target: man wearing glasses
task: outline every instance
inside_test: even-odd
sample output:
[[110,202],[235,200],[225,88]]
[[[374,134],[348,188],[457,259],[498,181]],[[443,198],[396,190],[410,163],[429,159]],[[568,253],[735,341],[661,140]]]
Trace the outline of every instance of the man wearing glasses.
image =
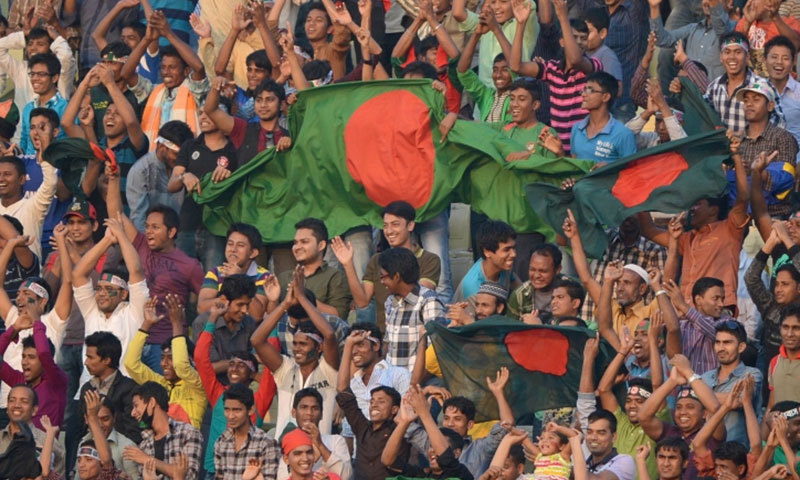
[[[35,97],[24,106],[22,116],[22,125],[20,143],[20,147],[26,155],[36,155],[36,149],[30,136],[31,124],[30,113],[37,108],[47,108],[55,111],[61,118],[68,102],[57,89],[60,76],[61,64],[57,57],[51,53],[44,53],[32,57],[29,61],[29,69],[28,73]],[[57,138],[65,137],[64,131],[59,131]]]

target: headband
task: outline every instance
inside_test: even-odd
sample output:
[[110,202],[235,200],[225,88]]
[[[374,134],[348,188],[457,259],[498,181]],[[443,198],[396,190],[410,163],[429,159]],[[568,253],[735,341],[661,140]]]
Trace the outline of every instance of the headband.
[[49,295],[47,291],[44,287],[37,283],[31,280],[26,280],[22,287],[23,288],[30,290],[35,294],[41,298],[46,299],[44,300],[49,300]]
[[157,136],[156,143],[159,143],[163,145],[170,150],[177,152],[180,150],[180,147],[173,142],[161,136]]
[[89,457],[95,459],[99,461],[101,460],[98,452],[95,448],[88,446],[84,446],[79,449],[77,457]]
[[796,406],[795,408],[782,412],[782,416],[787,419],[791,419],[800,415],[800,412]]
[[300,56],[306,60],[308,61],[312,59],[311,58],[303,49],[296,45],[294,48],[294,53]]
[[332,77],[333,73],[331,69],[324,78],[321,78],[313,80],[310,82],[316,87],[329,84],[330,84],[333,78]]
[[105,282],[121,288],[127,290],[128,286],[127,282],[118,276],[108,272],[101,274],[99,282]]
[[685,398],[691,398],[699,401],[699,399],[691,388],[684,388],[678,392],[678,399]]
[[636,385],[628,388],[628,395],[637,395],[645,399],[649,398],[652,394],[651,392],[640,386]]
[[720,46],[721,50],[723,50],[729,46],[738,46],[743,49],[746,53],[749,52],[749,45],[747,41],[740,38],[732,37],[721,43]]
[[241,362],[245,364],[252,372],[256,372],[257,370],[255,366],[251,360],[243,359],[241,357],[233,356],[231,360]]
[[313,333],[299,331],[296,333],[301,333],[309,337],[316,342],[316,343],[321,345],[323,343],[323,339],[320,335]]
[[310,435],[298,428],[284,435],[281,441],[282,449],[284,454],[288,454],[295,449],[301,446],[313,446]]

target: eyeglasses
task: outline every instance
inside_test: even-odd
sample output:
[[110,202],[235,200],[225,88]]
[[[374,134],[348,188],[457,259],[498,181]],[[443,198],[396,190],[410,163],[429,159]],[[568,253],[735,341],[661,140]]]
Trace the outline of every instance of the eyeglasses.
[[581,94],[586,94],[601,93],[607,93],[600,89],[596,89],[590,86],[586,86],[581,90]]
[[31,71],[27,73],[30,78],[42,78],[51,77],[52,75],[47,72],[39,72]]
[[118,292],[121,290],[119,287],[107,286],[99,285],[94,288],[95,292],[103,291],[104,292],[113,294]]

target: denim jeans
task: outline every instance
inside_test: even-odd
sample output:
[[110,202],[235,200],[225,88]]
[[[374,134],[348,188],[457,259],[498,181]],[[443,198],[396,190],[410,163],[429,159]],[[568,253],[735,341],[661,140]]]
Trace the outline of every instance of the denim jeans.
[[163,373],[160,363],[162,350],[160,344],[151,344],[149,343],[144,345],[141,358],[143,363],[155,372],[162,375]]
[[56,363],[67,376],[68,380],[67,391],[67,401],[64,419],[65,445],[66,455],[65,462],[66,472],[69,473],[75,465],[77,451],[80,440],[81,423],[83,419],[78,416],[78,402],[74,399],[80,386],[80,378],[84,367],[82,355],[83,344],[73,345],[63,344],[59,350],[56,359]]
[[444,211],[435,217],[425,222],[417,224],[415,230],[418,234],[421,246],[426,250],[439,256],[441,263],[441,269],[440,276],[436,291],[441,301],[447,305],[454,294],[450,268],[449,245],[449,225],[450,209],[449,205]]
[[226,240],[225,238],[213,235],[203,227],[196,230],[184,231],[179,231],[177,238],[177,247],[189,256],[198,258],[202,264],[204,271],[208,271],[217,266],[221,265],[225,258],[224,255]]

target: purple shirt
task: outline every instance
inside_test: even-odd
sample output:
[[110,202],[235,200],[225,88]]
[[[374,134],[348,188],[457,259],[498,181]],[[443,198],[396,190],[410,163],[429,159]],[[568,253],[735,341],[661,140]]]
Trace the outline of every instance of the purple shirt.
[[[702,427],[702,423],[696,431],[686,436],[684,436],[680,429],[674,424],[662,421],[662,435],[655,441],[660,441],[666,438],[675,437],[683,438],[690,446],[699,431]],[[693,459],[694,452],[690,450],[688,467],[683,471],[682,480],[696,480],[698,477],[698,470]],[[707,448],[713,452],[721,443],[712,437],[707,441]]]
[[182,304],[187,305],[191,293],[199,293],[205,273],[200,263],[197,259],[190,257],[176,247],[171,252],[159,252],[151,250],[147,244],[146,237],[139,232],[133,242],[141,259],[151,297],[155,296],[160,300],[157,307],[157,313],[165,317],[155,324],[150,331],[147,343],[154,344],[161,344],[166,340],[173,337],[171,324],[168,318],[167,312],[162,303],[169,292],[178,296]]
[[[54,426],[62,426],[67,398],[65,394],[67,389],[68,377],[56,364],[51,354],[48,339],[46,335],[46,326],[40,321],[35,321],[33,328],[33,337],[38,357],[42,365],[41,381],[34,389],[38,397],[39,408],[33,418],[33,422],[36,427],[43,430],[40,419],[42,415],[47,415]],[[0,366],[0,380],[11,386],[26,382],[23,373],[3,362]],[[0,337],[0,358],[7,348],[17,333],[11,326]]]
[[714,369],[719,365],[714,351],[715,329],[716,323],[732,318],[724,316],[717,320],[701,313],[694,308],[689,308],[684,318],[680,320],[683,353],[689,360],[693,370],[699,374]]

